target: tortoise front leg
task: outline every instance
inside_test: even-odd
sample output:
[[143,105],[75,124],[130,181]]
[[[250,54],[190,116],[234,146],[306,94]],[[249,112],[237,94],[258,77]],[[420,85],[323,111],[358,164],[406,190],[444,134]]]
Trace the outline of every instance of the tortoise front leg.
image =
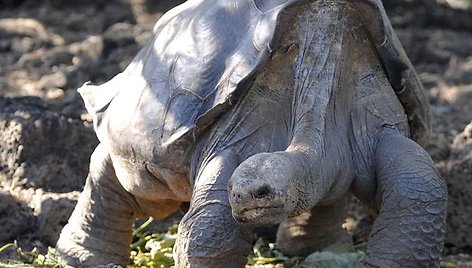
[[434,167],[434,163],[429,156],[419,145],[403,136],[394,129],[386,129],[380,135],[375,153],[377,182],[377,205],[380,212],[374,224],[365,255],[360,267],[439,267],[441,253],[443,247],[446,213],[447,190],[445,184]]
[[61,233],[56,246],[61,263],[75,267],[93,267],[101,264],[114,263],[124,265],[128,262],[129,254],[129,247],[132,237],[132,223],[140,210],[133,196],[124,190],[116,176],[107,150],[103,145],[99,145],[95,150],[91,158],[90,168],[85,187],[79,198],[78,203],[71,217]]
[[247,256],[250,252],[252,237],[250,229],[236,222],[232,216],[227,193],[228,181],[234,170],[238,166],[237,156],[230,151],[226,151],[214,157],[199,169],[189,210],[180,223],[177,242],[173,252],[176,260],[176,267],[206,267],[210,268],[221,267],[244,267],[247,261]]

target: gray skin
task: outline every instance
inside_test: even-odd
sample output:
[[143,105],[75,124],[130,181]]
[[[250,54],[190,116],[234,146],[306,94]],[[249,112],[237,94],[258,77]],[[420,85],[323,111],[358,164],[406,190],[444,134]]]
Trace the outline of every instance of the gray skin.
[[243,267],[251,247],[251,227],[278,223],[277,243],[285,254],[303,256],[342,238],[341,225],[346,209],[346,196],[351,193],[379,212],[360,267],[438,267],[443,244],[447,190],[430,157],[414,140],[422,142],[429,127],[429,109],[424,92],[387,19],[379,0],[340,1],[250,0],[191,0],[167,13],[155,26],[155,39],[141,51],[126,70],[102,86],[84,85],[80,90],[101,143],[94,152],[86,185],[75,210],[57,242],[57,250],[63,263],[80,267],[111,263],[125,264],[128,260],[132,220],[149,215],[159,219],[169,215],[185,202],[190,202],[190,208],[181,221],[174,254],[177,267]]

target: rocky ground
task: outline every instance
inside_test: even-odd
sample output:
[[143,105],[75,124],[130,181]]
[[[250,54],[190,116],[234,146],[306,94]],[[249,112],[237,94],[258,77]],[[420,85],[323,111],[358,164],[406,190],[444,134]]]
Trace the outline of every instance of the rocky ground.
[[[89,156],[97,142],[81,100],[75,90],[86,80],[99,84],[108,80],[125,67],[150,37],[153,24],[160,15],[178,2],[169,0],[90,0],[70,1],[0,0],[0,199],[0,245],[15,240],[25,247],[54,245],[61,227],[65,224],[85,180]],[[426,0],[384,0],[385,5],[396,30],[420,76],[429,95],[433,117],[433,131],[428,148],[449,188],[448,224],[445,253],[446,259],[461,267],[472,267],[470,255],[472,251],[472,122],[472,14],[464,10],[455,9]],[[373,217],[356,205],[345,225],[353,234],[356,241],[364,240]],[[464,4],[456,7],[468,7]]]

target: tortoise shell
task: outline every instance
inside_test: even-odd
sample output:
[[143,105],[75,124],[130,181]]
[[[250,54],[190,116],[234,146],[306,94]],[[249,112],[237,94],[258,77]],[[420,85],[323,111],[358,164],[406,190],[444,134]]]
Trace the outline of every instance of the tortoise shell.
[[163,150],[175,143],[182,141],[183,137],[197,137],[199,131],[209,124],[229,107],[232,102],[241,96],[248,87],[242,86],[245,81],[250,81],[251,76],[268,55],[276,27],[279,12],[295,0],[235,0],[231,1],[211,0],[191,0],[171,10],[159,20],[154,29],[154,38],[135,58],[125,71],[99,87],[87,83],[79,89],[88,111],[92,115],[95,129],[99,138],[103,142],[115,136],[118,140],[130,127],[137,132],[152,132],[152,137],[148,137],[154,145]]
[[421,82],[399,40],[395,33],[384,9],[381,0],[356,0],[351,3],[357,10],[360,14],[377,48],[378,54],[388,77],[391,85],[404,109],[407,116],[411,134],[411,138],[421,145],[425,145],[431,126],[431,117],[429,103],[426,93]]
[[[243,95],[249,87],[245,83],[250,83],[259,66],[267,59],[271,52],[271,46],[277,33],[278,17],[288,6],[305,2],[300,0],[191,0],[168,12],[159,20],[154,29],[154,38],[136,57],[123,73],[119,74],[108,82],[98,87],[87,83],[79,89],[89,113],[93,116],[94,124],[99,139],[103,142],[109,139],[123,139],[125,134],[140,140],[143,151],[148,149],[150,142],[159,151],[168,151],[170,146],[180,142],[186,144],[193,142],[204,128],[209,125]],[[391,84],[404,108],[408,117],[412,138],[422,143],[430,127],[430,118],[428,102],[420,81],[397,38],[386,15],[380,0],[357,0],[350,2],[359,12],[377,48],[380,58]],[[143,131],[151,134],[142,136]],[[133,130],[135,135],[128,133]]]

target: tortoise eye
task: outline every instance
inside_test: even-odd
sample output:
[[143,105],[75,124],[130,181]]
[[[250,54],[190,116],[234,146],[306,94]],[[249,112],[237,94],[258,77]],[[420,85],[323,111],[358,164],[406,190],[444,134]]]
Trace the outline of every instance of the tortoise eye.
[[264,198],[271,194],[272,191],[270,186],[266,184],[256,189],[256,190],[253,195],[255,198],[260,199]]

